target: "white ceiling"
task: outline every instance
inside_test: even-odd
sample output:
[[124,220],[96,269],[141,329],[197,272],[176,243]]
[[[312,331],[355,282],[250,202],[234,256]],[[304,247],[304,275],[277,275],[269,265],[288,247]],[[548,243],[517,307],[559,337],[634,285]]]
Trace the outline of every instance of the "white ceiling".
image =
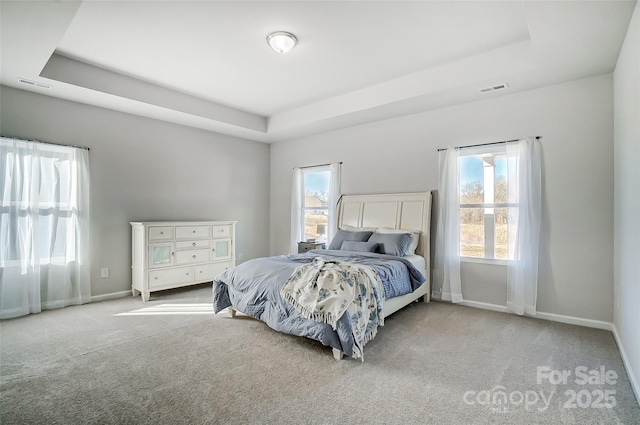
[[[271,142],[547,85],[613,71],[636,1],[468,1],[413,1],[298,2],[142,1],[27,2],[2,0],[1,5],[1,84],[75,101],[261,141]],[[270,49],[265,40],[267,33],[278,30],[293,32],[300,42],[289,54],[279,54]],[[507,82],[509,89],[480,95],[479,88]],[[20,77],[52,86],[44,88],[17,83]]]

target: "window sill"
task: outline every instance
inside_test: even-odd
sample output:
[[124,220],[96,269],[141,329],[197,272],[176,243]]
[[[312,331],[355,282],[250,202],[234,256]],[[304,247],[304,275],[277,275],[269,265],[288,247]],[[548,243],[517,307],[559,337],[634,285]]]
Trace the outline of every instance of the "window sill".
[[498,265],[506,266],[510,263],[509,262],[508,260],[500,259],[477,258],[475,257],[460,257],[460,261],[462,262],[473,263],[483,264]]

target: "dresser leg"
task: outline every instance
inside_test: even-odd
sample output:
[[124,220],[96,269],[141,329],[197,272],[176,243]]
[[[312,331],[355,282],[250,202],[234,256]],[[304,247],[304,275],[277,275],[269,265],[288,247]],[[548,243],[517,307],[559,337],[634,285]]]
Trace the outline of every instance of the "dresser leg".
[[236,316],[236,310],[234,308],[230,307],[228,309],[230,317],[233,318]]
[[332,348],[333,357],[338,360],[342,359],[343,355],[343,353],[342,351],[335,348]]
[[141,293],[141,292],[133,288],[132,289],[132,295],[135,297],[140,295]]
[[148,292],[142,292],[141,294],[143,302],[146,302],[150,300],[150,293]]

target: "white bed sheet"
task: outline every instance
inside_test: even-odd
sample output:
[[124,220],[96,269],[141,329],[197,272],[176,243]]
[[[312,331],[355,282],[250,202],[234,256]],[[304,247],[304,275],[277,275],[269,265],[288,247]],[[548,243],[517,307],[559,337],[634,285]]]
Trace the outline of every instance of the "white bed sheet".
[[426,270],[425,261],[424,257],[417,255],[411,255],[409,256],[404,256],[403,258],[411,262],[418,270],[424,274],[425,270]]

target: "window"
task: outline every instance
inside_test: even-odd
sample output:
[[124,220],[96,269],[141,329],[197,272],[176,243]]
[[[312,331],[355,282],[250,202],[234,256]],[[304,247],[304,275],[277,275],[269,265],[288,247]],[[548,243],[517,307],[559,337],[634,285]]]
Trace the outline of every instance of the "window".
[[[5,159],[7,165],[1,180],[6,182],[16,178],[23,178],[14,186],[18,190],[6,190],[3,198],[0,218],[2,238],[6,242],[4,254],[0,256],[0,266],[14,261],[32,261],[32,255],[37,257],[40,265],[56,262],[67,263],[76,260],[76,248],[75,244],[77,229],[75,225],[77,206],[73,192],[77,186],[76,175],[73,171],[72,157],[73,149],[57,146],[40,145],[37,153],[33,154],[23,150],[6,153]],[[25,242],[24,237],[37,222],[37,237],[29,238],[27,244],[35,243],[34,249],[24,247]],[[30,193],[35,182],[38,193]],[[35,212],[38,220],[29,211]],[[11,229],[10,225],[15,225],[16,229]]]
[[336,231],[337,225],[335,214],[340,192],[340,173],[341,163],[331,163],[333,164],[302,168],[294,168],[293,173],[290,248],[290,252],[295,254],[298,250],[297,243],[303,241],[312,241],[324,243],[330,241]]
[[329,185],[330,175],[329,166],[323,166],[303,170],[303,190],[304,192],[301,221],[303,225],[302,234],[305,242],[306,241],[327,243],[327,238],[329,215]]
[[460,263],[461,258],[479,258],[483,261],[501,261],[506,262],[507,308],[517,314],[535,314],[538,272],[538,256],[541,221],[542,177],[542,147],[537,137],[528,137],[518,140],[513,140],[481,146],[443,149],[439,156],[438,218],[437,223],[434,277],[434,297],[453,302],[462,302]]
[[513,180],[516,167],[516,157],[507,155],[506,146],[492,146],[466,150],[460,153],[459,160],[460,239],[460,256],[465,257],[505,260],[512,260],[513,252],[509,250],[509,217],[517,214],[518,204],[509,193],[509,181]]
[[0,318],[11,318],[51,308],[57,308],[90,301],[89,228],[89,189],[88,150],[22,140],[0,137],[0,286],[3,296],[0,312]]

